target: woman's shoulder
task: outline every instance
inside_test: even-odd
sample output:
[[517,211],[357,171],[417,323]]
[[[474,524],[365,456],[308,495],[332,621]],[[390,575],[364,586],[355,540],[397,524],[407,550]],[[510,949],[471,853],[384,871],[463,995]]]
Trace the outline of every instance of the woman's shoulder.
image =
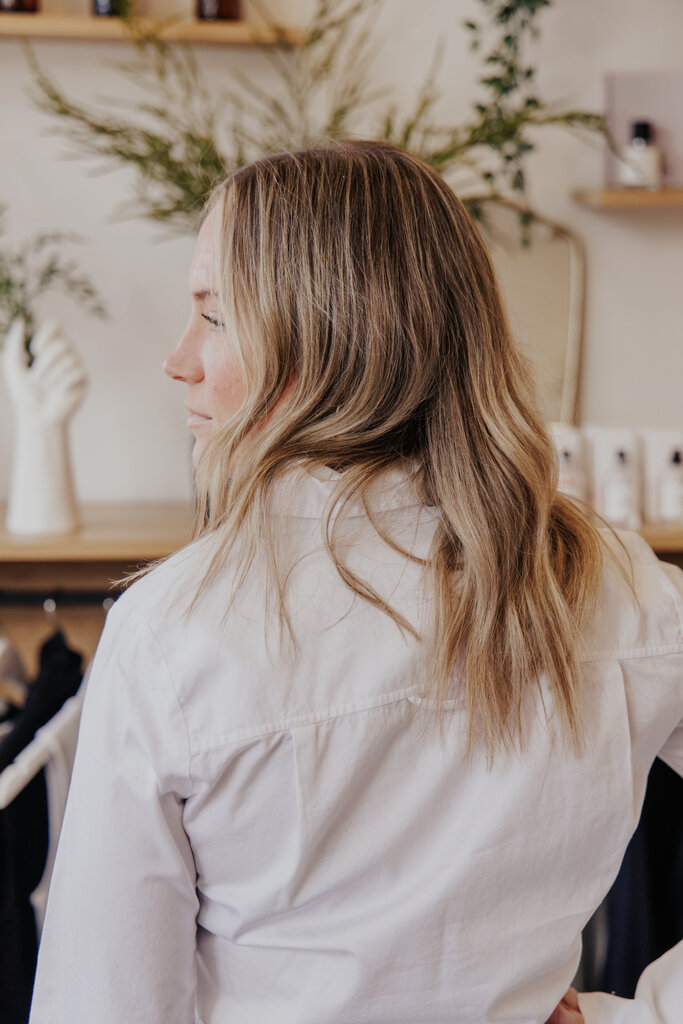
[[191,598],[206,566],[207,545],[205,537],[188,544],[154,566],[131,583],[117,599],[108,616],[121,624],[132,617],[147,620],[152,627],[157,627],[175,613],[179,614]]
[[618,658],[641,657],[683,651],[683,571],[675,565],[660,561],[644,539],[634,531],[602,529],[601,534],[607,550],[602,585],[594,618],[586,645],[587,657],[613,656]]

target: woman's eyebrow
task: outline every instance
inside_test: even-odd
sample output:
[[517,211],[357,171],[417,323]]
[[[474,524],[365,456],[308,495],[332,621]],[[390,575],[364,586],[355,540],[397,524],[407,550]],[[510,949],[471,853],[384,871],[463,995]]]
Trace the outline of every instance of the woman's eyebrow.
[[197,290],[192,292],[192,298],[200,302],[205,300],[208,298],[215,298],[217,294],[213,291],[205,289],[201,290]]

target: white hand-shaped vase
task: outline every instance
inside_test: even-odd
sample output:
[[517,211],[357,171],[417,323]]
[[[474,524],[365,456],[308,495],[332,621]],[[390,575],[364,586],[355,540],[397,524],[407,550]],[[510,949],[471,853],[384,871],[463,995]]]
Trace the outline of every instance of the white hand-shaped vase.
[[3,375],[15,417],[15,432],[9,498],[6,524],[8,531],[17,534],[55,534],[72,532],[78,525],[77,506],[73,487],[68,438],[68,421],[82,401],[86,391],[86,378],[80,358],[63,336],[59,325],[53,321],[45,323],[35,334],[30,345],[33,361],[29,367],[25,344],[25,328],[22,320],[15,320],[7,334],[1,358]]

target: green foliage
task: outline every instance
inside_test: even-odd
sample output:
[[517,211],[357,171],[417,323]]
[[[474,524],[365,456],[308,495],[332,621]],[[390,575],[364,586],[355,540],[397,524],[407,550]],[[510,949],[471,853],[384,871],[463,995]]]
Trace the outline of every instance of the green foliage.
[[[86,106],[68,98],[29,53],[39,105],[58,120],[62,131],[82,154],[103,157],[112,166],[126,165],[135,167],[134,197],[126,212],[154,220],[180,232],[195,231],[203,205],[212,187],[239,167],[265,154],[313,145],[324,140],[354,137],[360,113],[374,110],[387,91],[370,90],[368,79],[377,44],[372,31],[382,0],[317,0],[316,10],[300,45],[291,44],[282,28],[269,18],[277,44],[260,47],[275,71],[275,86],[265,87],[252,76],[232,73],[230,83],[219,93],[209,92],[190,48],[165,44],[159,34],[143,33],[134,19],[128,21],[135,58],[119,68],[138,83],[144,96],[126,115]],[[457,174],[469,180],[460,190],[474,217],[483,218],[486,199],[508,196],[524,201],[526,188],[525,161],[534,149],[533,135],[539,127],[553,125],[605,133],[603,116],[589,112],[555,109],[535,93],[535,69],[522,58],[528,40],[538,35],[537,18],[552,0],[471,0],[480,5],[481,18],[463,21],[472,49],[482,54],[481,95],[464,124],[440,125],[434,114],[441,95],[437,82],[444,51],[438,47],[411,112],[400,116],[394,105],[378,115],[374,135],[416,153],[446,177]]]
[[[66,292],[75,302],[80,303],[94,315],[104,317],[106,312],[98,292],[87,276],[79,272],[75,262],[61,258],[56,248],[62,245],[81,241],[76,235],[64,232],[41,233],[15,251],[0,245],[0,346],[14,318],[22,317],[26,326],[27,345],[35,330],[38,300],[50,289],[59,289]],[[4,207],[0,206],[0,236],[3,230]]]
[[42,69],[28,46],[26,50],[36,88],[35,100],[41,108],[58,119],[60,130],[81,154],[106,158],[108,166],[132,165],[136,170],[133,199],[122,212],[151,219],[182,233],[195,232],[206,198],[214,185],[235,170],[259,156],[350,134],[350,117],[375,98],[365,88],[371,53],[369,21],[381,0],[318,0],[316,13],[300,45],[292,45],[282,27],[270,22],[277,40],[274,46],[259,46],[274,69],[278,82],[271,94],[249,77],[232,74],[222,92],[208,90],[190,47],[165,44],[159,34],[144,32],[133,18],[127,21],[135,58],[117,67],[138,85],[145,98],[135,105],[132,114],[117,115],[112,108],[94,109],[70,99]]
[[[496,156],[498,163],[497,172],[483,171],[480,179],[487,186],[522,196],[525,192],[524,160],[535,149],[529,131],[542,125],[553,124],[605,133],[604,119],[601,115],[579,111],[560,111],[545,103],[534,91],[536,69],[524,62],[523,55],[528,38],[538,38],[537,18],[541,11],[551,6],[550,0],[478,0],[485,22],[468,20],[462,23],[471,36],[470,45],[473,51],[483,51],[485,39],[489,40],[489,46],[482,58],[485,72],[478,80],[485,90],[485,99],[475,105],[476,118],[469,127],[469,133],[465,135],[464,144],[468,150],[489,147]],[[462,141],[462,135],[456,132],[455,141]]]
[[108,166],[132,165],[138,173],[134,179],[134,198],[124,212],[171,224],[182,231],[194,231],[205,199],[216,181],[226,176],[232,168],[218,148],[219,129],[215,98],[210,96],[199,74],[193,52],[185,48],[169,48],[154,37],[132,36],[138,60],[121,65],[121,70],[135,80],[145,98],[136,105],[133,116],[116,115],[112,110],[94,111],[66,97],[41,69],[31,51],[26,49],[38,90],[38,105],[59,119],[61,129],[81,153],[107,158]]

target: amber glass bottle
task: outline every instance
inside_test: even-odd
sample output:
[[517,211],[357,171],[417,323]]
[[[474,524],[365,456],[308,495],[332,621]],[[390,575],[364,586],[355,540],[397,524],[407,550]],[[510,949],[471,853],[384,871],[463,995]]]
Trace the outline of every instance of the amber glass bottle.
[[0,0],[0,13],[5,12],[13,12],[36,13],[38,9],[38,0]]
[[197,0],[197,5],[196,10],[198,19],[207,21],[220,20],[238,20],[240,16],[240,5],[239,0]]

